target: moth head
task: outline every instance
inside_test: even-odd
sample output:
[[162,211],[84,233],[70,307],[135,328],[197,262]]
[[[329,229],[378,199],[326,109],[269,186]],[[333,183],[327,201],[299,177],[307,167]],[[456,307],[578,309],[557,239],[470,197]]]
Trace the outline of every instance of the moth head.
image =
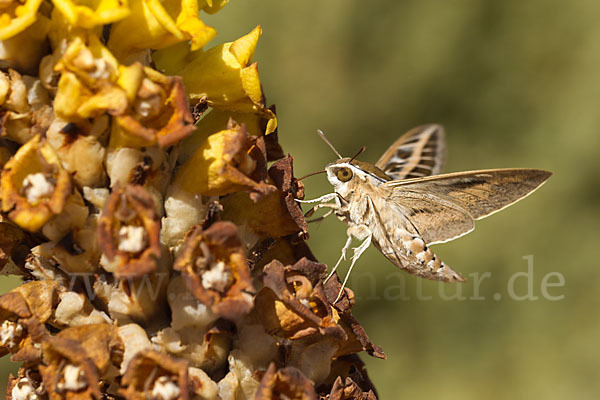
[[348,158],[343,158],[327,165],[325,169],[327,173],[328,180],[334,187],[337,192],[343,195],[352,189],[351,187],[361,182],[365,182],[369,181],[375,184],[381,183],[390,179],[385,173],[376,167],[368,163]]

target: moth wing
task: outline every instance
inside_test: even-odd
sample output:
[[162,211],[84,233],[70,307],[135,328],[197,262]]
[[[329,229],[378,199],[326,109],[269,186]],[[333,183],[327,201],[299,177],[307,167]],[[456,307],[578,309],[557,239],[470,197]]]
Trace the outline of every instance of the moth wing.
[[429,124],[414,128],[403,135],[390,146],[375,165],[386,173],[392,180],[396,180],[427,176],[440,174],[445,161],[446,153],[445,133],[442,126],[434,124]]
[[430,244],[448,241],[470,232],[473,228],[473,220],[481,219],[505,208],[532,193],[551,176],[550,172],[533,169],[496,169],[464,172],[398,181],[385,182],[386,186],[391,189],[389,200],[400,208],[403,214],[426,242]]

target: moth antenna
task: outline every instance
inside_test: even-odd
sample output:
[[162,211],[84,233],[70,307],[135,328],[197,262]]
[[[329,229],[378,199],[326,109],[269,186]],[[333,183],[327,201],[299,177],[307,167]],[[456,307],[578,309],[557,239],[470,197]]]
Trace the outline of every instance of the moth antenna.
[[327,138],[323,132],[319,129],[318,128],[317,132],[319,135],[325,142],[334,152],[338,157],[340,159],[344,158],[340,155],[340,154],[331,143]]
[[323,173],[327,173],[326,172],[325,170],[319,170],[321,171],[314,172],[306,175],[300,178],[299,178],[295,180],[300,181],[306,178]]
[[357,158],[360,154],[366,150],[366,147],[364,146],[362,146],[356,154],[350,159],[349,163],[350,163]]

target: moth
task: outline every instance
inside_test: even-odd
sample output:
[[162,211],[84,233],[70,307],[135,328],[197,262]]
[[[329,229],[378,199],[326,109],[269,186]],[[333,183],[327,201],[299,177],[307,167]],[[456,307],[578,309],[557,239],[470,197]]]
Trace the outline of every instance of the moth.
[[451,241],[474,230],[474,221],[484,218],[511,205],[535,191],[551,176],[551,172],[535,169],[493,169],[441,174],[446,156],[445,132],[441,125],[429,124],[412,129],[394,142],[374,165],[356,159],[357,155],[351,158],[343,158],[320,130],[321,136],[340,158],[324,167],[328,180],[334,188],[333,192],[312,200],[299,201],[303,203],[319,203],[306,214],[311,214],[322,207],[330,209],[321,219],[333,213],[342,221],[348,225],[346,242],[342,249],[341,255],[327,279],[329,279],[346,256],[353,239],[363,241],[354,249],[350,267],[342,285],[341,293],[356,262],[364,251],[372,244],[391,262],[408,273],[422,278],[447,282],[463,282],[464,278],[439,259],[431,249],[431,245]]

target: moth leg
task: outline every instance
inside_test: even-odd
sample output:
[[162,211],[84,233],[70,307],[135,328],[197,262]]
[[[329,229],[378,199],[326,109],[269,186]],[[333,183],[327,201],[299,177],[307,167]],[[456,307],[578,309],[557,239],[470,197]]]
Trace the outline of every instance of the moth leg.
[[322,208],[331,208],[330,212],[331,212],[335,211],[338,207],[339,206],[335,203],[321,203],[314,206],[305,213],[304,216],[305,218],[310,217],[319,209]]
[[295,199],[296,202],[303,203],[314,203],[319,202],[321,203],[326,202],[332,200],[337,197],[337,195],[334,191],[333,193],[326,194],[315,199],[309,200],[303,200]]
[[345,286],[355,263],[364,251],[368,248],[371,243],[372,238],[372,234],[369,234],[366,238],[361,245],[354,249],[354,253],[352,257],[352,261],[348,271],[344,280],[341,287],[337,297],[333,304],[335,304],[340,298],[343,292]]
[[324,281],[324,283],[328,281],[336,270],[339,265],[340,265],[341,261],[346,259],[346,252],[350,246],[350,245],[352,241],[352,237],[350,232],[348,232],[348,235],[347,240],[343,248],[342,247],[341,255],[337,262],[327,277]]
[[307,219],[307,223],[311,223],[318,222],[323,220],[333,213],[335,211],[334,209],[330,209],[330,210],[320,217],[314,218],[316,219],[308,220]]

